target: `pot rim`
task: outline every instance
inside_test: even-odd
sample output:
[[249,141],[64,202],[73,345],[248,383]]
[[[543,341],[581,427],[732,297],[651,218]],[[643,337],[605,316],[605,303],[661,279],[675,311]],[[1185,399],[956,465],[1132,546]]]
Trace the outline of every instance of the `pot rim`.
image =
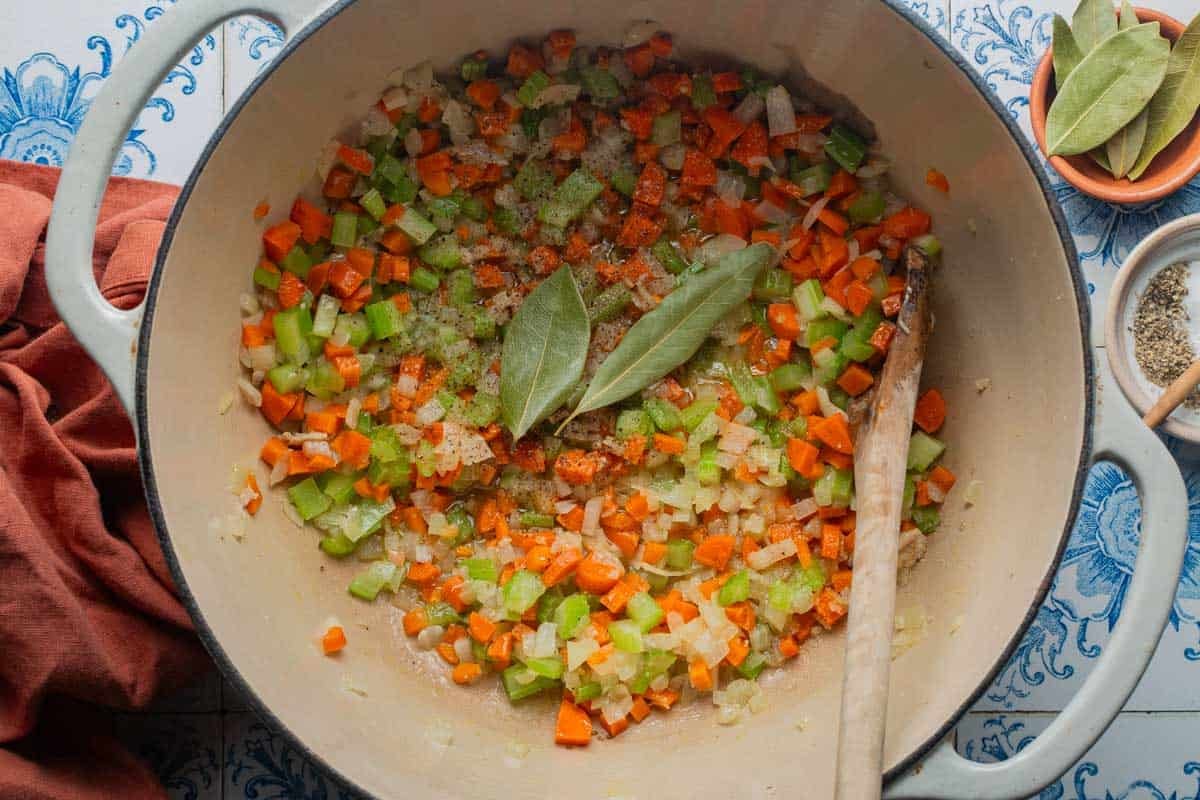
[[[147,411],[147,381],[152,331],[162,270],[175,232],[196,184],[225,133],[262,85],[287,58],[323,26],[357,0],[336,0],[287,40],[278,55],[254,79],[212,133],[182,189],[165,227],[146,292],[143,316],[138,334],[135,370],[134,411],[139,466],[150,517],[180,599],[193,622],[199,638],[225,678],[237,688],[255,712],[298,753],[341,784],[366,797],[375,796],[331,764],[324,756],[314,751],[254,692],[219,642],[189,588],[166,525],[155,478]],[[1090,465],[1094,422],[1096,375],[1090,337],[1090,306],[1078,254],[1063,211],[1057,202],[1047,174],[1035,150],[1000,101],[962,55],[925,20],[898,0],[877,0],[884,8],[922,34],[961,72],[1006,127],[1036,179],[1066,256],[1079,318],[1084,370],[1084,429],[1068,514],[1053,558],[1049,562],[1022,621],[988,672],[939,728],[882,776],[885,784],[905,773],[954,728],[1009,661],[1034,619],[1052,583],[1076,519]]]

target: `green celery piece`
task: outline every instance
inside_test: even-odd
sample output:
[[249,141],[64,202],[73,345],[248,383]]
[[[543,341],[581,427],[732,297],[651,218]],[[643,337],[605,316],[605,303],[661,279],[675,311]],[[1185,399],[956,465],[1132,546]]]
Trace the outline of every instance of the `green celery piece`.
[[632,296],[627,288],[621,283],[615,283],[607,288],[595,297],[588,308],[588,314],[589,320],[592,325],[614,319],[622,313],[632,300]]
[[756,300],[773,301],[784,301],[791,297],[793,286],[792,275],[785,270],[777,268],[765,270],[756,279],[752,295]]
[[861,164],[866,154],[867,145],[863,139],[850,129],[840,124],[834,124],[831,129],[825,147],[826,154],[843,168],[851,173],[855,172]]
[[672,145],[680,141],[681,135],[681,113],[677,110],[673,110],[655,116],[652,123],[652,130],[651,141],[660,147]]
[[718,605],[725,607],[745,600],[749,597],[750,585],[750,576],[748,570],[743,569],[731,576],[718,590],[717,601]]
[[551,82],[549,76],[541,70],[537,70],[527,77],[516,93],[517,100],[525,107],[533,106],[541,92],[549,86]]
[[650,398],[645,402],[644,407],[656,429],[663,432],[673,432],[683,427],[682,419],[679,411],[674,404],[660,398]]
[[322,294],[318,300],[313,322],[312,334],[327,339],[333,332],[341,302],[331,294]]
[[790,611],[793,603],[794,593],[792,584],[785,580],[778,580],[769,588],[767,601],[769,606],[777,611],[786,612]]
[[675,539],[668,542],[666,560],[667,568],[674,570],[686,570],[691,568],[693,561],[693,553],[696,545],[689,539]]
[[256,265],[253,275],[253,280],[255,284],[271,290],[277,290],[280,283],[281,277],[278,271],[273,272]]
[[842,507],[849,505],[853,491],[853,471],[849,469],[834,469],[827,472],[833,476],[831,481],[830,494],[833,506]]
[[812,374],[811,368],[807,363],[799,362],[790,362],[780,366],[769,374],[768,379],[773,389],[781,393],[793,392],[801,389]]
[[474,537],[476,532],[473,519],[467,512],[464,506],[460,505],[455,505],[446,512],[447,521],[458,529],[458,534],[454,540],[453,544],[462,544]]
[[359,215],[357,219],[357,235],[361,237],[369,235],[380,227],[380,223],[368,215]]
[[602,691],[601,683],[594,681],[583,684],[576,688],[572,693],[575,702],[580,703],[600,697]]
[[643,651],[644,647],[642,636],[642,630],[635,621],[628,619],[621,619],[610,623],[607,629],[615,648],[624,652],[639,653]]
[[630,691],[636,694],[644,693],[656,677],[667,672],[676,661],[676,656],[672,653],[660,650],[648,650],[642,655],[638,673],[629,685]]
[[392,300],[388,299],[366,305],[364,311],[372,337],[377,340],[383,340],[393,337],[403,329],[403,314]]
[[717,444],[714,440],[702,443],[700,457],[694,469],[697,480],[704,486],[714,486],[720,482],[721,470],[716,458],[717,454]]
[[371,328],[364,313],[353,313],[351,314],[340,314],[336,321],[333,334],[339,338],[345,337],[349,346],[356,349],[367,343],[371,335]]
[[631,197],[636,187],[638,176],[630,171],[623,168],[620,168],[614,172],[611,178],[611,182],[614,190],[627,197]]
[[717,410],[719,405],[717,401],[712,399],[698,399],[678,412],[683,428],[690,433],[706,418]]
[[306,279],[309,271],[312,266],[312,262],[307,252],[297,244],[288,252],[280,262],[279,266],[284,270],[293,273],[302,280]]
[[477,392],[468,405],[464,414],[466,421],[470,424],[480,428],[485,427],[499,418],[501,409],[499,396],[485,392]]
[[717,97],[714,89],[711,75],[705,73],[693,76],[692,83],[691,103],[695,109],[702,110],[717,103]]
[[908,469],[922,472],[929,468],[933,463],[945,450],[945,444],[940,440],[921,431],[917,431],[911,437],[908,451],[907,464]]
[[447,276],[448,299],[451,305],[457,308],[462,309],[471,305],[477,300],[473,275],[469,269],[456,269]]
[[626,609],[626,614],[643,632],[647,632],[659,624],[664,619],[664,614],[657,601],[646,592],[639,592],[629,599]]
[[924,234],[911,240],[911,245],[923,252],[931,259],[936,259],[941,255],[942,249],[942,245],[939,239],[933,234]]
[[535,573],[525,570],[518,570],[511,577],[501,591],[504,609],[511,615],[520,616],[537,601],[546,589],[539,576]]
[[912,521],[924,534],[929,534],[935,531],[940,524],[940,514],[937,508],[932,506],[916,507],[912,509]]
[[345,504],[354,498],[356,494],[353,488],[353,484],[359,477],[359,473],[347,474],[332,472],[326,472],[316,477],[316,482],[323,492],[336,504]]
[[332,504],[331,500],[318,486],[313,477],[309,477],[289,488],[287,492],[290,500],[302,519],[310,520],[328,510]]
[[840,342],[848,329],[848,324],[835,318],[824,318],[810,321],[806,331],[805,345],[809,347],[825,338],[832,337]]
[[376,181],[385,181],[391,184],[395,184],[403,178],[408,178],[408,171],[404,162],[392,154],[388,153],[376,160],[375,167],[371,178]]
[[327,399],[344,390],[345,386],[344,379],[332,364],[323,357],[316,361],[311,370],[310,375],[305,385],[306,391],[321,399]]
[[455,236],[450,233],[428,242],[419,249],[418,256],[421,261],[444,271],[454,270],[462,264],[462,248]]
[[822,306],[825,296],[819,281],[815,279],[807,279],[793,290],[793,302],[802,318],[808,322],[826,317],[828,313]]
[[847,209],[847,214],[852,222],[856,224],[872,223],[880,219],[885,209],[885,201],[881,192],[874,190],[868,190],[861,193]]
[[[513,664],[501,673],[502,683],[510,701],[515,702],[533,696],[558,685],[559,681],[533,673],[525,666],[521,664]],[[521,677],[533,675],[532,680],[521,681]]]
[[597,180],[583,167],[574,171],[555,188],[549,199],[538,212],[538,219],[542,222],[559,228],[563,228],[582,214],[603,191],[603,184]]
[[330,238],[332,244],[339,247],[353,247],[357,244],[358,234],[358,215],[352,212],[336,212],[333,216],[333,220]]
[[564,598],[561,589],[557,586],[550,589],[542,595],[538,602],[537,619],[539,625],[553,620],[555,611]]
[[405,204],[412,203],[417,197],[419,190],[418,184],[405,170],[397,176],[393,182],[381,181],[378,188],[386,201],[392,204]]
[[793,576],[793,581],[799,586],[814,594],[820,591],[828,581],[828,572],[822,560],[814,558],[810,566],[800,568]]
[[737,668],[738,672],[742,677],[752,681],[756,679],[767,665],[767,659],[765,655],[756,651],[751,651]]
[[459,199],[452,195],[444,197],[434,197],[426,203],[426,209],[435,222],[439,221],[452,222],[458,215],[461,209],[461,204]]
[[650,436],[654,431],[654,424],[649,414],[644,409],[627,409],[619,413],[616,426],[616,434],[619,439],[626,440],[634,435]]
[[651,253],[667,271],[673,274],[679,274],[688,268],[687,262],[680,256],[676,248],[669,240],[662,238],[652,246]]
[[388,585],[395,575],[397,568],[392,562],[383,560],[371,563],[366,569],[355,576],[349,585],[348,590],[351,595],[366,601],[373,601],[384,587]]
[[350,554],[356,549],[358,543],[339,533],[335,535],[323,537],[319,543],[320,549],[328,555],[337,558],[341,558]]
[[875,349],[869,342],[870,334],[864,335],[859,328],[855,327],[848,331],[844,336],[839,347],[839,352],[848,359],[859,362],[865,362],[875,355]]
[[471,58],[463,61],[460,66],[460,75],[463,80],[467,82],[471,82],[486,77],[488,65],[486,60],[482,60]]
[[498,580],[499,571],[496,563],[493,559],[480,557],[478,558],[470,558],[465,561],[469,579],[485,581],[494,583]]
[[373,429],[369,435],[371,440],[370,449],[370,456],[384,462],[394,461],[402,457],[407,452],[401,443],[395,430],[388,426],[380,426]]
[[310,359],[311,351],[307,338],[312,329],[312,320],[307,308],[299,305],[276,313],[273,319],[273,326],[279,351],[291,362],[302,365]]
[[397,227],[405,233],[418,245],[424,245],[437,231],[436,226],[425,217],[410,206],[405,212],[398,222]]
[[520,514],[520,520],[522,527],[531,528],[549,528],[554,526],[554,518],[551,514],[546,514],[530,511],[525,511]]
[[359,205],[371,215],[375,220],[379,220],[386,212],[387,206],[379,190],[374,187],[362,195],[359,199]]
[[525,663],[526,667],[536,674],[542,677],[552,679],[557,679],[561,677],[564,670],[564,665],[562,659],[557,657],[539,657],[537,658],[526,658]]
[[377,485],[386,484],[393,488],[400,488],[407,487],[410,482],[411,463],[407,460],[407,453],[402,458],[386,462],[375,459],[371,460],[367,473],[367,477],[371,483]]
[[418,267],[412,271],[410,278],[410,284],[414,289],[426,293],[431,293],[436,290],[440,284],[440,279],[437,274],[424,267]]
[[586,595],[578,592],[567,597],[556,607],[553,620],[557,627],[558,635],[565,640],[573,639],[589,620],[590,606]]
[[518,171],[513,180],[513,186],[524,200],[532,200],[547,196],[554,187],[554,176],[541,160],[529,159]]
[[583,91],[595,101],[601,103],[614,99],[620,95],[621,91],[620,85],[616,78],[607,70],[596,66],[584,66],[580,71],[580,77]]
[[902,511],[906,518],[910,513],[915,501],[915,482],[911,474],[906,476],[902,500]]
[[792,182],[798,186],[802,194],[807,196],[823,192],[829,187],[834,170],[833,165],[827,161],[817,165],[793,172],[791,176]]
[[827,387],[833,386],[844,370],[848,362],[847,357],[840,352],[831,348],[822,351],[814,357],[814,379],[817,383]]
[[267,378],[279,393],[284,394],[294,392],[302,388],[308,379],[308,371],[304,368],[291,363],[284,363],[271,368],[267,373]]

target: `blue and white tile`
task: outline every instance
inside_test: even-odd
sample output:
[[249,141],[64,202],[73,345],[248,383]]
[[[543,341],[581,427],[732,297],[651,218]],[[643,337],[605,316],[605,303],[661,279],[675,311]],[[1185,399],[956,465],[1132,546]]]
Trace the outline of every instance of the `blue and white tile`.
[[936,31],[944,37],[948,37],[949,33],[950,5],[950,0],[902,0],[903,4],[920,16]]
[[220,714],[121,714],[116,719],[117,737],[158,776],[171,800],[220,800],[224,797],[221,776],[222,731]]
[[[153,31],[156,21],[169,12],[176,0],[117,0],[83,4],[69,0],[43,0],[32,14],[27,4],[0,4],[0,157],[59,166],[96,92],[125,53]],[[202,38],[184,60],[171,69],[128,134],[114,165],[115,174],[181,183],[221,115],[222,69],[220,31]]]
[[352,793],[298,753],[289,743],[263,723],[253,713],[233,713],[225,715],[224,723],[225,756],[223,764],[225,798],[259,798],[263,800],[358,800],[360,795]]
[[[1037,795],[1038,800],[1196,800],[1200,795],[1200,747],[1195,736],[1200,717],[1194,714],[1150,714],[1123,713],[1093,747],[1060,779]],[[973,760],[989,763],[1005,761],[1023,749],[1053,721],[1053,714],[970,714],[958,728],[957,748],[960,753]]]
[[[247,15],[234,18],[226,22],[224,28],[225,51],[224,68],[224,83],[225,111],[228,111],[255,78],[281,51],[285,40],[284,33],[280,27],[261,17]],[[329,3],[313,1],[313,11]]]

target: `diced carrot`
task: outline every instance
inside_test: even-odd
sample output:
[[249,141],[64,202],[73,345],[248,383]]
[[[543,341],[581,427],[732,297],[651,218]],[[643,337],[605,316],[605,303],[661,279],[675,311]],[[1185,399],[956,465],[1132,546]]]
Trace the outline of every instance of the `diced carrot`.
[[299,226],[302,240],[311,245],[322,238],[328,238],[331,232],[332,224],[332,217],[304,198],[298,196],[291,207],[289,218]]
[[779,648],[780,654],[786,659],[794,658],[799,652],[799,648],[795,639],[791,636],[785,636],[779,640]]
[[885,320],[881,322],[869,339],[869,343],[880,353],[887,353],[890,348],[891,343],[897,330],[896,325]]
[[746,129],[746,124],[739,119],[728,110],[717,105],[706,108],[701,114],[703,120],[711,129],[713,133],[705,147],[705,154],[712,158],[718,158],[723,156],[726,150]]
[[625,107],[619,110],[623,122],[637,140],[642,141],[648,140],[652,134],[653,114],[646,109]]
[[333,359],[333,364],[336,370],[343,379],[347,388],[352,388],[358,386],[361,376],[361,365],[356,355],[344,356]]
[[261,388],[262,401],[260,407],[262,413],[272,424],[279,426],[288,416],[299,401],[299,395],[293,393],[285,394],[278,393],[270,381],[266,379]]
[[849,455],[853,455],[853,444],[846,419],[842,414],[836,414],[830,417],[825,418],[814,433],[818,439],[836,451]]
[[649,688],[643,695],[650,705],[661,710],[669,710],[680,697],[679,692],[668,688],[661,691],[656,691]]
[[856,317],[861,315],[869,306],[874,298],[872,290],[860,280],[856,279],[849,283],[845,290],[846,308]]
[[594,553],[589,555],[578,564],[575,574],[575,581],[578,588],[585,592],[598,595],[603,595],[612,589],[621,577],[624,571],[620,565],[598,558]]
[[733,554],[735,541],[733,536],[725,534],[709,536],[697,546],[694,552],[694,559],[700,563],[718,570],[723,570]]
[[896,239],[907,239],[928,233],[931,225],[931,217],[923,211],[912,207],[906,207],[883,220],[881,232]]
[[350,147],[343,144],[338,149],[337,154],[338,160],[354,171],[362,175],[370,175],[374,168],[374,159],[366,150]]
[[414,562],[410,566],[406,577],[409,582],[416,584],[427,584],[433,582],[440,576],[441,572],[440,568],[436,564],[428,563]]
[[938,389],[930,389],[921,395],[917,402],[914,415],[914,422],[927,433],[933,434],[943,425],[946,415],[946,407],[945,400]]
[[624,224],[616,242],[622,246],[632,248],[652,246],[660,237],[664,227],[649,217],[639,214],[631,213],[626,215]]
[[641,464],[645,457],[646,449],[646,437],[641,434],[636,434],[628,438],[625,443],[624,456],[625,460],[633,464]]
[[832,628],[835,623],[846,614],[847,609],[837,592],[827,586],[819,594],[815,605],[816,619],[827,629]]
[[468,618],[468,630],[471,637],[481,644],[485,644],[491,640],[495,634],[497,627],[495,623],[488,619],[478,612],[472,612]]
[[260,452],[260,458],[269,465],[273,466],[279,458],[285,456],[288,450],[287,444],[280,437],[270,437],[263,446]]
[[680,180],[682,185],[695,187],[715,186],[717,178],[717,170],[712,158],[698,150],[690,148],[685,151],[684,163]]
[[799,412],[803,415],[808,416],[816,413],[820,406],[819,394],[813,389],[798,393],[792,397],[791,403],[796,406]]
[[799,318],[794,304],[790,303],[773,303],[768,306],[767,313],[767,320],[775,335],[789,340],[796,340],[800,334]]
[[348,298],[362,286],[366,278],[361,272],[353,268],[348,260],[341,260],[333,263],[330,268],[329,275],[329,282],[334,294],[343,299]]
[[667,547],[664,543],[658,542],[646,542],[643,547],[643,551],[642,560],[646,563],[653,564],[657,564],[662,561],[667,552]]
[[857,189],[857,181],[853,175],[843,169],[839,169],[831,178],[830,183],[825,192],[825,197],[836,198],[851,194]]
[[325,655],[332,655],[341,651],[345,647],[347,642],[344,630],[341,626],[330,626],[323,635],[321,641],[322,650]]
[[616,721],[611,723],[601,715],[598,719],[601,726],[605,731],[610,739],[614,738],[629,728],[628,717],[624,717]]
[[925,180],[926,184],[944,193],[948,193],[950,189],[949,183],[945,175],[936,169],[931,168],[926,172]]
[[731,158],[746,167],[749,174],[753,176],[757,176],[768,157],[768,141],[767,130],[760,121],[755,121],[750,123],[738,138],[730,153]]
[[848,469],[853,463],[853,458],[849,455],[840,453],[828,447],[822,447],[818,455],[819,460],[829,464],[837,469]]
[[341,424],[340,418],[335,414],[326,410],[314,412],[308,412],[305,417],[305,428],[310,431],[325,433],[331,436],[336,434]]
[[816,462],[819,451],[815,446],[801,439],[795,438],[788,438],[786,447],[786,451],[790,466],[798,473],[803,474],[808,473]]
[[821,529],[821,542],[820,553],[823,558],[835,560],[839,557],[841,548],[842,538],[842,531],[840,525],[828,524],[822,524]]
[[917,480],[915,483],[915,489],[914,502],[916,506],[922,507],[930,505],[932,501],[930,497],[929,484],[926,480]]
[[262,235],[263,245],[268,258],[275,262],[282,260],[295,246],[301,235],[301,227],[291,220],[285,220],[266,229]]
[[476,79],[466,86],[467,96],[480,107],[491,111],[501,94],[499,86],[493,81],[485,79]]
[[357,177],[352,171],[338,165],[331,168],[323,184],[322,194],[331,199],[342,199],[349,198],[357,182]]
[[635,696],[633,699],[633,706],[629,713],[632,718],[639,723],[649,716],[650,712],[650,707],[646,700],[641,696]]
[[700,659],[696,659],[689,664],[688,670],[689,680],[692,687],[698,691],[704,692],[711,691],[713,687],[713,679],[712,672],[707,666],[704,661]]
[[582,506],[576,505],[566,513],[556,515],[556,520],[560,526],[567,530],[578,532],[582,529],[582,525],[584,517],[584,511]]
[[748,643],[743,636],[738,635],[733,637],[728,640],[729,651],[726,657],[726,661],[732,666],[737,667],[744,661],[750,650]]
[[648,585],[642,577],[635,573],[626,573],[612,588],[601,597],[601,604],[614,614],[619,614],[624,610],[629,600],[636,594],[648,590]]
[[650,161],[645,164],[635,186],[633,201],[644,203],[657,208],[662,202],[665,196],[665,191],[667,180],[667,176],[663,167],[656,162]]
[[880,262],[876,259],[865,256],[861,256],[850,264],[850,268],[855,277],[859,280],[864,282],[869,280],[876,273],[880,270],[881,266]]
[[248,514],[255,516],[260,509],[263,501],[263,497],[254,472],[247,472],[246,487],[253,492],[253,496],[245,502],[244,507]]
[[406,613],[403,618],[403,625],[406,635],[415,637],[418,633],[429,625],[427,613],[423,606],[416,606]]
[[569,547],[555,554],[542,573],[543,584],[547,586],[554,586],[566,579],[579,565],[583,559],[582,552],[577,548]]
[[466,662],[456,665],[452,671],[452,678],[453,682],[459,685],[468,685],[473,683],[479,679],[482,675],[482,668],[478,663],[472,662]]
[[956,482],[956,475],[944,466],[938,465],[931,470],[928,475],[929,482],[938,487],[944,495],[952,489]]
[[870,371],[859,364],[851,363],[837,380],[837,385],[853,397],[857,397],[867,390],[874,382],[874,378]]
[[535,50],[520,44],[516,44],[509,51],[506,67],[506,72],[510,75],[520,78],[526,78],[534,72],[543,68],[545,64],[543,57]]
[[291,272],[283,272],[280,277],[280,281],[277,291],[280,306],[285,309],[293,308],[300,303],[307,288],[304,282]]
[[452,643],[444,641],[435,646],[435,650],[447,664],[454,665],[458,665],[460,660]]
[[824,350],[833,348],[838,344],[838,340],[834,337],[830,336],[826,336],[812,343],[809,348],[812,355],[815,355]]
[[565,698],[561,702],[555,725],[555,743],[564,746],[586,746],[590,741],[592,733],[592,724],[587,712]]
[[370,438],[356,431],[350,430],[344,430],[331,441],[331,448],[338,454],[340,461],[347,464],[355,469],[365,469],[369,463],[371,442]]
[[725,610],[727,618],[736,625],[748,633],[754,628],[756,619],[754,608],[749,602],[739,602],[727,606]]
[[507,667],[511,662],[511,657],[513,646],[513,637],[511,633],[506,632],[495,637],[492,641],[487,650],[487,656],[491,664],[496,668],[501,670]]
[[841,237],[849,228],[849,222],[845,217],[830,208],[826,207],[818,215],[818,220],[830,230]]
[[655,60],[655,54],[648,43],[644,43],[628,48],[622,52],[622,57],[626,65],[635,76],[641,78],[647,77],[653,68]]
[[668,454],[677,455],[684,453],[686,449],[686,443],[683,439],[660,433],[655,433],[653,436],[654,447],[657,451]]

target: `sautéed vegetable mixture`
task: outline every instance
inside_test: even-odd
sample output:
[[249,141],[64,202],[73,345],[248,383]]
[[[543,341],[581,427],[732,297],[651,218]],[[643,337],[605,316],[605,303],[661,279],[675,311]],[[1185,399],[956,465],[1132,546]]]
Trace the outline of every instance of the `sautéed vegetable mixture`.
[[[905,281],[899,256],[907,244],[937,255],[929,216],[889,193],[885,163],[856,132],[759,73],[698,70],[671,60],[672,40],[662,32],[626,49],[582,48],[569,31],[555,31],[536,47],[517,43],[500,61],[476,52],[454,74],[435,77],[428,63],[397,73],[354,137],[331,143],[319,161],[320,190],[296,198],[287,219],[267,227],[241,327],[242,393],[276,430],[260,451],[272,486],[286,487],[285,512],[317,534],[327,556],[362,564],[348,591],[364,602],[392,602],[417,648],[436,651],[456,684],[498,679],[512,703],[544,692],[562,697],[554,737],[562,745],[587,745],[597,724],[610,737],[693,694],[710,694],[724,723],[761,708],[758,675],[793,658],[808,638],[836,626],[847,610],[855,532],[854,437],[893,337]],[[933,388],[920,396],[908,461],[902,564],[918,559],[956,477],[939,463],[945,403]],[[327,655],[353,645],[336,625],[321,641]],[[241,498],[252,515],[264,500],[253,473]]]

